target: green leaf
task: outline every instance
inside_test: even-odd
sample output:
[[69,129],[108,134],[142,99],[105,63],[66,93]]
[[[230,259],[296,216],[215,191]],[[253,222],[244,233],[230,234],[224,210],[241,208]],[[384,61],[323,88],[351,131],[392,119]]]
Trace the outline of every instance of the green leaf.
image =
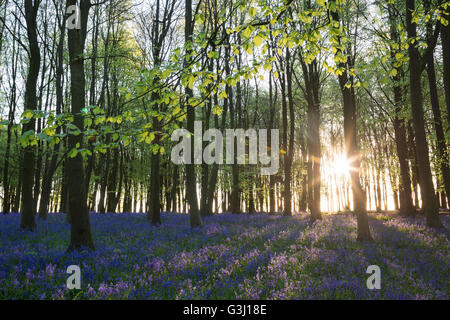
[[78,154],[78,150],[75,148],[74,148],[69,152],[68,156],[71,158],[75,158]]
[[258,35],[254,37],[253,42],[256,47],[259,47],[262,43],[262,38]]

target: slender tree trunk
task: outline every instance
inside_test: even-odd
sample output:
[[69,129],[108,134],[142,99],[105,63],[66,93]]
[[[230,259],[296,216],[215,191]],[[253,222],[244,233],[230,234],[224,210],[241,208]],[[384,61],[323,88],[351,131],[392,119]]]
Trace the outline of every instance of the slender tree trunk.
[[[191,154],[191,163],[186,165],[186,196],[189,207],[190,223],[191,227],[202,227],[203,223],[199,212],[197,198],[195,166],[193,159],[194,151]],[[186,53],[189,57],[192,51],[191,47],[192,43],[193,27],[192,0],[185,0],[185,37]],[[195,110],[193,106],[189,105],[189,100],[193,95],[193,90],[186,86],[185,91],[186,98],[185,100],[187,111],[187,129],[192,135],[194,132],[195,114]],[[190,68],[190,59],[186,59],[186,66],[189,71]],[[194,150],[194,139],[191,139],[191,150]]]
[[[356,102],[353,85],[349,89],[346,85],[349,80],[353,84],[352,77],[348,75],[348,66],[353,66],[353,63],[351,55],[347,53],[347,65],[340,64],[339,66],[345,68],[345,72],[339,76],[339,81],[341,92],[343,96],[344,114],[344,135],[345,147],[347,159],[351,168],[350,173],[351,185],[353,197],[354,212],[357,217],[358,234],[357,239],[359,241],[371,241],[372,239],[370,232],[365,204],[366,202],[360,180],[360,155],[357,140]],[[331,13],[333,20],[339,22],[339,16],[337,11]]]
[[[151,221],[152,225],[157,226],[161,225],[161,204],[160,191],[161,187],[160,182],[160,154],[159,152],[156,154],[152,153],[151,163],[150,186],[150,200],[148,206],[149,206],[148,217]],[[153,117],[153,122],[154,130],[159,131],[160,129],[160,123],[157,117]],[[156,133],[154,143],[159,146],[160,142],[160,135]]]
[[[25,110],[35,110],[37,105],[37,94],[36,89],[40,67],[40,53],[37,36],[37,15],[40,1],[26,0],[24,2],[26,23],[29,46],[29,68],[26,82],[25,101]],[[23,149],[23,163],[22,204],[21,229],[34,230],[36,225],[33,208],[33,186],[35,162],[35,152],[33,146],[28,146]],[[23,125],[23,134],[34,133],[35,125],[34,115],[33,118]]]
[[102,214],[106,213],[106,208],[105,203],[107,187],[108,180],[108,176],[110,164],[110,152],[108,149],[106,157],[107,158],[101,157],[102,159],[100,160],[101,164],[101,176],[100,189],[99,208],[99,212]]
[[[241,210],[240,201],[241,203],[240,195],[242,190],[241,188],[239,176],[239,168],[237,156],[237,143],[234,143],[234,160],[232,166],[232,175],[231,210],[232,214],[240,214]],[[233,129],[237,129],[240,122],[241,110],[241,84],[238,80],[236,91],[236,106],[234,103],[233,92],[233,88],[229,86],[227,87],[228,91],[229,102],[230,116],[230,124]],[[228,59],[226,59],[226,64],[227,74],[231,74],[230,67],[228,63]],[[238,58],[238,64],[237,68],[240,69],[241,56],[239,53]],[[240,43],[240,38],[238,38],[238,43]]]
[[[218,164],[214,163],[211,172],[209,179],[208,202],[208,212],[210,213],[212,212],[213,204],[214,193],[216,189],[217,185],[219,166]],[[223,133],[225,128],[227,115],[228,111],[228,98],[224,99],[224,103],[222,115],[222,119],[220,127]],[[219,124],[218,115],[215,115],[215,124],[216,128],[219,128]],[[214,96],[214,101],[215,105],[218,105],[218,98],[217,93]]]
[[7,215],[10,211],[10,206],[9,183],[9,166],[10,156],[11,142],[12,132],[11,132],[14,119],[15,105],[15,101],[11,100],[14,107],[10,106],[9,121],[7,131],[7,136],[5,156],[4,162],[3,175],[3,188],[4,190],[3,213]]
[[107,197],[106,201],[107,205],[107,212],[110,213],[115,213],[116,211],[117,203],[116,199],[117,187],[117,176],[119,169],[119,151],[116,147],[113,152],[113,165],[111,170],[109,173],[110,177],[109,175],[107,190],[108,189],[107,193]]
[[[17,159],[19,163],[19,174],[17,186],[15,192],[14,202],[12,210],[14,212],[20,212],[21,210],[20,206],[22,193],[21,192],[22,188],[23,176],[23,163],[22,158],[23,160],[23,154],[20,147],[17,147],[18,159]],[[16,141],[18,141],[18,140],[17,130],[15,133]]]
[[[394,87],[393,89],[394,95],[395,113],[393,122],[397,155],[399,160],[400,172],[399,194],[400,204],[400,215],[405,216],[409,216],[415,214],[415,209],[413,205],[411,187],[410,170],[408,162],[408,146],[406,132],[405,120],[401,118],[402,110],[404,99],[401,81],[404,76],[403,70],[401,68],[400,71],[397,75],[393,77],[394,83]],[[396,20],[390,6],[389,9],[389,13],[391,22],[390,27],[391,38],[398,44],[400,41],[397,27],[395,24]],[[396,52],[391,47],[391,58],[394,62]]]
[[61,200],[60,205],[59,212],[64,213],[66,213],[69,221],[70,221],[67,208],[67,188],[67,177],[66,162],[64,159],[62,171],[61,186]]
[[[71,221],[71,238],[69,250],[77,250],[86,247],[94,249],[91,231],[90,220],[87,205],[87,196],[85,188],[85,184],[83,160],[82,156],[78,153],[74,158],[67,158],[67,164],[68,190],[68,208]],[[91,5],[89,0],[80,0],[80,8],[81,30],[69,29],[68,34],[68,43],[70,63],[71,81],[70,85],[72,102],[72,114],[74,118],[74,124],[83,132],[84,128],[84,120],[81,112],[85,105],[85,82],[84,59],[83,57],[87,30],[87,26],[89,10]],[[68,146],[69,150],[83,146],[83,134],[76,135],[69,135],[68,142]],[[76,5],[76,0],[67,0],[67,6]]]
[[431,104],[433,114],[434,118],[434,126],[436,134],[437,144],[438,153],[440,158],[439,161],[442,177],[442,179],[447,197],[450,202],[450,172],[449,163],[450,163],[442,121],[441,113],[440,109],[436,78],[435,72],[434,59],[432,55],[430,55],[427,64],[427,71],[429,83]]
[[[206,163],[202,163],[201,170],[202,168],[201,183],[201,199],[200,212],[202,217],[211,215],[212,210],[210,210],[208,205],[209,201],[209,190],[208,192],[209,184],[209,178],[210,174],[208,166]],[[203,122],[205,127],[204,129],[205,131],[209,130],[209,125],[212,107],[213,107],[213,98],[212,96],[208,98],[208,103],[206,109],[203,113],[204,117]],[[214,64],[210,61],[208,61],[208,71],[212,73]],[[203,141],[202,151],[206,147],[207,143]],[[214,194],[215,187],[214,185],[213,193]]]
[[[9,109],[7,133],[6,149],[5,154],[3,172],[3,184],[4,192],[3,213],[7,215],[10,211],[11,201],[9,193],[10,182],[9,179],[9,169],[10,155],[12,135],[12,130],[17,103],[17,93],[16,80],[18,64],[18,51],[15,44],[13,44],[12,53],[12,85],[11,89]],[[16,30],[16,26],[17,22],[15,22],[14,30]],[[4,30],[1,30],[2,35]]]
[[[275,97],[274,99],[273,84],[273,76],[271,70],[269,78],[269,99],[270,113],[269,124],[270,124],[268,132],[268,143],[270,154],[272,151],[272,129],[274,129],[275,113],[275,102],[277,94],[277,89],[275,89]],[[270,175],[269,180],[269,213],[275,213],[276,209],[275,208],[275,179],[273,175]]]
[[414,134],[412,128],[411,121],[408,121],[407,125],[408,141],[408,158],[411,159],[411,179],[413,188],[414,200],[414,205],[416,209],[420,207],[419,204],[419,195],[418,190],[419,178],[419,174],[417,164],[417,155],[416,151]]
[[320,197],[321,181],[320,163],[321,159],[320,132],[320,100],[319,96],[320,84],[319,73],[317,69],[317,62],[315,59],[311,64],[307,65],[302,58],[302,66],[305,83],[305,97],[307,101],[308,107],[307,113],[308,121],[307,147],[308,151],[308,202],[311,213],[311,220],[313,221],[321,219]]
[[[295,127],[295,118],[294,107],[293,92],[292,85],[293,81],[292,77],[293,69],[290,52],[290,50],[286,48],[286,73],[287,95],[288,99],[289,119],[289,129],[288,129],[287,122],[287,110],[286,114],[283,112],[283,124],[286,120],[286,125],[283,130],[286,130],[286,135],[289,130],[289,143],[286,138],[286,145],[285,143],[287,153],[285,159],[285,178],[284,211],[284,215],[288,216],[292,216],[292,188],[291,184],[292,176],[292,166],[294,149]],[[284,119],[285,115],[286,119]]]
[[172,186],[171,193],[172,191],[171,200],[172,200],[171,211],[172,212],[176,213],[177,211],[177,196],[178,192],[177,192],[179,187],[178,184],[179,184],[178,175],[178,166],[175,165],[173,169],[173,175]]
[[[98,49],[99,27],[100,26],[99,19],[99,10],[100,6],[96,6],[94,10],[93,24],[94,24],[93,30],[93,34],[91,42],[92,48],[91,71],[89,94],[89,102],[90,106],[94,106],[96,102],[96,96],[97,74],[97,55]],[[88,205],[95,200],[89,192],[92,172],[94,169],[96,160],[96,156],[94,152],[94,147],[92,142],[89,146],[89,150],[93,153],[88,157],[88,165],[86,170],[85,185],[86,192],[88,195]]]
[[[446,26],[442,25],[441,28],[442,58],[443,56],[443,71],[445,98],[446,105],[448,126],[448,130],[450,130],[450,6],[447,7],[445,11],[446,15],[442,16],[449,22]],[[449,197],[448,192],[446,197]]]
[[[410,174],[409,173],[410,170],[407,158],[408,157],[408,153],[406,137],[406,132],[404,120],[401,120],[399,117],[400,108],[397,106],[394,122],[395,139],[397,154],[399,160],[400,170],[400,183],[399,187],[400,203],[400,214],[407,216],[414,214],[415,210],[413,206],[412,197]],[[397,86],[394,91],[399,89]]]
[[[412,114],[412,118],[414,127],[416,142],[416,150],[418,165],[420,183],[423,196],[423,208],[426,218],[428,226],[438,228],[443,227],[440,220],[437,200],[435,196],[435,191],[432,179],[432,175],[430,166],[428,145],[426,137],[421,80],[422,68],[418,49],[416,45],[410,45],[408,49],[409,55],[410,79],[410,90]],[[415,9],[415,0],[406,0],[406,17],[408,38],[416,38],[417,34],[416,28],[416,24],[412,22],[412,13]]]
[[[302,212],[306,212],[308,204],[307,205],[308,189],[308,181],[307,174],[303,173],[303,169],[302,171],[301,176],[302,185],[301,190],[301,194],[299,200],[299,211]],[[300,130],[299,142],[302,155],[302,164],[303,166],[307,165],[307,143],[305,143],[304,132]]]
[[[60,28],[60,36],[57,48],[56,57],[56,78],[55,82],[56,88],[56,114],[58,115],[62,113],[64,96],[63,95],[63,82],[64,64],[63,57],[66,22],[65,16],[63,13],[62,22]],[[51,190],[54,173],[55,173],[58,159],[59,143],[53,147],[53,153],[50,162],[43,179],[41,197],[39,208],[39,219],[46,219],[48,214]],[[56,130],[57,134],[61,133],[61,129],[59,126]]]

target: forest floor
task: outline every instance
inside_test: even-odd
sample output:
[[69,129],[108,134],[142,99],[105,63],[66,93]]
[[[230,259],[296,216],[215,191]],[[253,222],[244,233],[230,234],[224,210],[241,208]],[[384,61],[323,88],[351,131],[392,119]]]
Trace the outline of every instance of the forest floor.
[[[38,227],[35,233],[19,231],[19,213],[0,217],[0,299],[449,299],[449,244],[448,233],[438,233],[425,227],[423,217],[405,219],[389,214],[370,214],[370,225],[375,242],[371,243],[356,243],[356,220],[349,215],[330,215],[312,225],[306,215],[291,217],[270,216],[262,214],[248,215],[218,215],[205,219],[205,228],[191,230],[187,215],[163,214],[163,226],[159,228],[151,227],[144,214],[91,214],[91,221],[96,250],[66,253],[71,229],[63,214],[52,214],[47,221],[38,221]],[[68,265],[80,265],[82,290],[67,290],[66,285]],[[371,265],[378,265],[381,269],[381,290],[368,290],[366,269]],[[442,222],[450,229],[450,216],[442,215]]]

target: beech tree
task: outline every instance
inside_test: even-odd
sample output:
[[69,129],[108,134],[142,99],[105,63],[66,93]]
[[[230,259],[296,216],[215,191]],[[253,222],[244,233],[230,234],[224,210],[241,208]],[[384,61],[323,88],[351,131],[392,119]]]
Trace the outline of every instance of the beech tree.
[[[68,213],[71,223],[71,238],[69,250],[76,250],[84,247],[93,248],[94,245],[91,232],[90,221],[87,205],[87,199],[85,187],[83,159],[82,154],[77,151],[83,146],[84,119],[81,113],[85,105],[85,80],[84,57],[85,43],[87,32],[87,27],[89,12],[91,5],[90,0],[81,0],[80,5],[80,29],[69,28],[68,33],[68,48],[69,52],[71,81],[70,85],[71,93],[71,112],[73,116],[73,124],[75,128],[74,132],[68,136],[68,148],[76,154],[68,158],[66,167],[68,182]],[[67,0],[67,7],[76,5],[76,0]]]
[[[425,125],[423,116],[423,98],[421,84],[421,76],[426,64],[426,57],[432,53],[436,44],[439,33],[440,24],[438,23],[434,32],[434,36],[423,57],[420,56],[418,47],[413,42],[409,47],[408,51],[409,57],[410,79],[410,91],[411,107],[416,143],[416,151],[420,183],[422,193],[423,209],[427,218],[427,224],[431,227],[442,227],[439,217],[439,210],[434,187],[430,165],[428,143],[426,138]],[[417,38],[417,28],[416,23],[413,23],[413,18],[412,14],[415,9],[415,0],[406,0],[406,27],[409,40]]]
[[41,0],[24,0],[25,16],[27,33],[29,46],[28,47],[29,62],[27,80],[26,79],[25,103],[24,109],[26,114],[27,119],[23,125],[23,132],[22,141],[25,141],[26,146],[23,150],[22,185],[22,189],[21,206],[22,210],[21,229],[32,230],[36,227],[34,216],[35,215],[33,203],[33,189],[35,161],[34,148],[33,144],[27,145],[25,138],[34,135],[35,124],[34,111],[37,106],[37,83],[39,74],[41,58],[37,32],[37,15]]

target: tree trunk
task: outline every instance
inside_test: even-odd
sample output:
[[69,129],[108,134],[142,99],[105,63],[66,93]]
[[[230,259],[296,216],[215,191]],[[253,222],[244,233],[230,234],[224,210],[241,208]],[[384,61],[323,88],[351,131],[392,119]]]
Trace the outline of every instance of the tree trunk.
[[[87,196],[85,186],[83,159],[79,152],[75,157],[67,159],[68,197],[68,209],[71,222],[71,241],[69,247],[69,251],[74,250],[78,250],[84,247],[93,249],[94,247],[91,231],[90,220],[87,205]],[[74,125],[78,127],[82,133],[84,129],[84,120],[81,112],[85,105],[85,88],[84,51],[89,10],[91,5],[89,0],[81,0],[80,5],[81,30],[71,29],[68,32],[68,44],[70,63],[71,80],[70,84],[72,103],[71,111],[74,118]],[[76,135],[69,135],[68,142],[68,149],[81,148],[83,145],[83,134]],[[67,0],[67,6],[76,5],[76,0]]]
[[117,148],[115,148],[113,152],[113,163],[112,170],[107,174],[111,175],[109,176],[107,190],[108,188],[107,195],[106,204],[107,204],[106,208],[108,213],[115,213],[116,211],[117,203],[116,199],[117,187],[117,176],[119,169],[119,152]]
[[[63,105],[64,101],[63,88],[62,80],[63,82],[64,66],[63,55],[66,24],[66,19],[63,17],[60,29],[60,36],[57,49],[56,58],[56,73],[55,77],[56,93],[56,114],[58,115],[62,113]],[[55,173],[58,159],[59,143],[53,147],[53,153],[48,167],[44,176],[43,181],[40,204],[39,207],[39,219],[46,219],[48,214],[51,190],[54,173]],[[59,125],[56,131],[57,134],[61,133],[61,129]]]
[[434,59],[432,55],[430,55],[427,62],[427,71],[429,83],[431,104],[434,120],[433,124],[435,129],[437,142],[436,144],[438,151],[439,157],[440,157],[439,161],[442,177],[442,179],[447,197],[450,202],[450,170],[449,165],[450,161],[448,155],[447,149],[446,140],[443,127],[438,94],[434,63]]
[[[211,215],[212,211],[213,210],[209,210],[209,190],[208,192],[209,184],[209,178],[210,174],[208,166],[206,163],[202,163],[201,170],[202,175],[201,176],[201,196],[200,213],[202,217]],[[204,131],[209,130],[209,125],[212,107],[213,107],[213,98],[212,96],[208,98],[208,103],[206,109],[203,113],[204,115],[203,124],[204,122]],[[213,62],[208,62],[209,67],[208,71],[212,73],[213,71],[213,66],[214,66]],[[207,143],[203,141],[202,150],[206,147]],[[214,196],[215,184],[212,191]]]
[[[150,185],[149,203],[148,205],[149,209],[148,214],[148,219],[152,219],[151,220],[152,225],[157,226],[161,226],[161,204],[160,191],[161,187],[160,182],[160,153],[155,153],[157,154],[152,153],[151,162]],[[155,131],[160,131],[160,124],[156,116],[153,119],[153,126]],[[156,133],[154,143],[159,146],[160,142],[160,135]]]
[[[268,135],[268,145],[270,153],[272,152],[272,129],[274,129],[275,115],[276,110],[275,109],[275,102],[277,95],[277,88],[275,88],[275,94],[273,91],[273,75],[271,70],[269,77],[269,103],[270,109]],[[275,179],[273,175],[270,175],[269,180],[269,213],[275,213],[276,209],[275,208]]]
[[[450,6],[447,7],[445,11],[446,15],[442,16],[449,22],[447,26],[441,25],[441,40],[442,46],[443,66],[443,70],[444,86],[446,106],[447,112],[448,130],[450,130]],[[448,192],[446,197],[449,197]]]
[[[423,189],[423,208],[426,218],[428,226],[438,228],[443,227],[440,220],[437,200],[435,196],[435,191],[432,179],[432,175],[430,166],[428,145],[426,137],[421,80],[422,68],[418,48],[414,45],[410,45],[408,49],[409,55],[410,79],[410,90],[412,114],[412,118],[414,127],[416,142],[416,151],[421,189]],[[412,13],[415,9],[415,0],[406,0],[406,16],[408,39],[416,38],[417,34],[416,28],[416,24],[412,22]]]
[[[395,139],[397,155],[399,160],[400,172],[399,194],[400,204],[399,213],[403,216],[410,216],[415,213],[415,209],[413,205],[411,187],[410,170],[408,162],[408,146],[406,133],[405,120],[401,118],[404,96],[402,90],[402,81],[404,76],[404,72],[401,68],[399,73],[393,77],[394,85],[393,91],[394,95],[395,113],[393,122]],[[396,43],[400,42],[396,24],[396,18],[389,6],[390,28],[391,37]],[[394,62],[395,60],[396,51],[391,47],[391,58]]]
[[284,215],[288,216],[292,216],[292,192],[291,188],[292,172],[292,166],[294,149],[295,127],[295,118],[294,107],[293,92],[292,85],[293,81],[292,77],[293,69],[290,52],[290,50],[286,48],[286,78],[287,92],[289,115],[289,127],[288,129],[287,122],[287,110],[285,113],[283,110],[283,125],[286,124],[283,130],[286,130],[286,136],[289,129],[289,132],[289,143],[286,138],[285,145],[286,149],[285,162],[285,179],[284,202]]
[[[202,227],[203,223],[199,212],[197,198],[196,178],[195,169],[195,165],[193,160],[194,152],[191,152],[191,163],[186,165],[186,196],[189,207],[190,223],[191,227]],[[185,37],[186,53],[189,57],[192,51],[191,47],[192,43],[193,27],[192,4],[192,0],[185,0]],[[187,109],[187,130],[192,134],[194,133],[195,115],[195,110],[193,106],[189,105],[189,100],[193,95],[193,90],[186,86],[185,91],[186,98],[185,101],[185,106]],[[190,58],[187,58],[185,62],[188,71],[190,68]],[[191,150],[194,151],[194,139],[191,138]]]
[[[17,89],[16,84],[16,80],[18,64],[18,57],[19,49],[18,51],[15,44],[13,45],[12,60],[12,75],[11,73],[12,83],[10,99],[8,120],[7,135],[6,148],[4,161],[3,174],[3,184],[4,192],[3,213],[7,215],[10,211],[11,203],[9,192],[10,183],[9,178],[9,169],[10,155],[12,135],[12,129],[14,121],[14,117],[16,110]],[[16,24],[13,29],[16,30]],[[3,29],[1,32],[3,33]]]
[[[19,173],[18,182],[15,192],[14,202],[12,210],[14,212],[20,212],[21,197],[22,193],[21,192],[22,188],[23,176],[23,163],[22,158],[23,160],[23,154],[19,146],[17,149],[18,155],[19,169]],[[18,140],[17,135],[17,131],[15,132],[16,140],[17,141]]]
[[307,108],[308,126],[307,140],[308,160],[308,202],[311,213],[311,220],[313,221],[321,219],[320,197],[321,181],[321,176],[320,167],[321,163],[320,128],[320,98],[319,98],[320,82],[318,68],[316,59],[308,65],[302,60],[302,68],[305,81],[305,97],[307,101],[308,109]]
[[[37,36],[37,15],[40,2],[29,0],[24,1],[26,24],[29,46],[29,68],[26,82],[25,99],[25,103],[24,110],[35,110],[37,106],[37,88],[36,90],[40,67],[40,51]],[[35,162],[35,154],[33,146],[29,145],[23,149],[23,165],[22,200],[22,205],[21,228],[27,230],[33,230],[36,227],[33,206],[33,186]],[[23,125],[23,130],[22,134],[26,134],[32,132],[34,137],[35,121],[33,116],[28,122]]]
[[[344,137],[346,154],[349,165],[352,169],[350,172],[351,185],[353,197],[354,212],[357,217],[358,234],[357,239],[359,241],[371,241],[372,239],[370,232],[366,208],[366,202],[360,179],[360,156],[357,141],[356,102],[353,85],[349,88],[346,86],[348,81],[353,84],[352,77],[348,75],[348,67],[353,67],[353,63],[351,55],[347,51],[347,65],[340,63],[339,66],[345,68],[345,70],[339,77],[339,81],[341,92],[343,97],[344,111]],[[337,11],[331,13],[333,20],[339,22],[339,16]]]

